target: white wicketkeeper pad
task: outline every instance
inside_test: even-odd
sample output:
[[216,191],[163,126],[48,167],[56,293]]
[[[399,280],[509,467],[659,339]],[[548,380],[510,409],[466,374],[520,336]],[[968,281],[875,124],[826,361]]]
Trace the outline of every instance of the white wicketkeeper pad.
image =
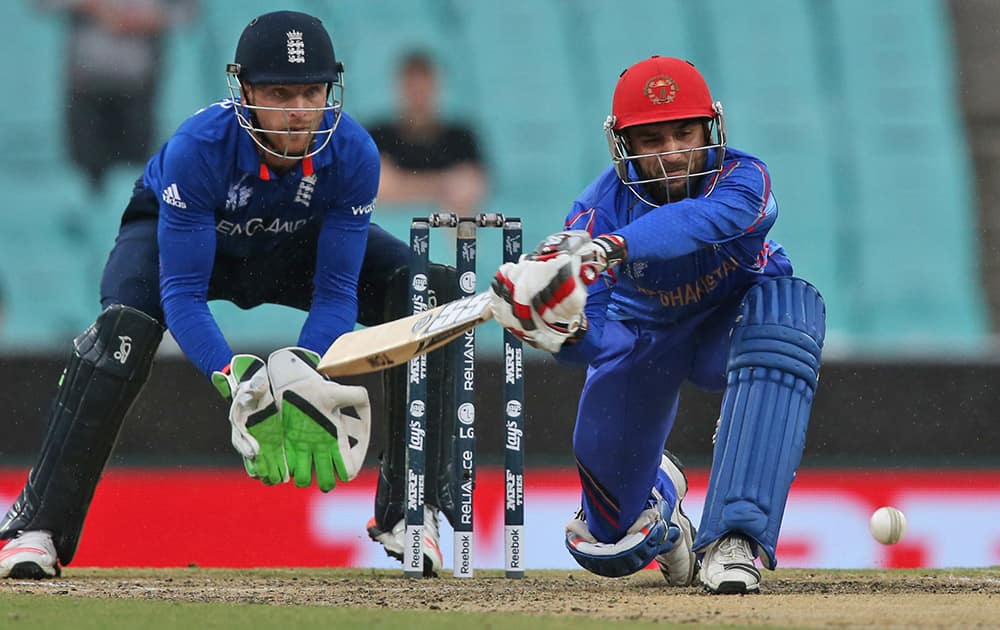
[[[267,369],[275,399],[280,409],[286,397],[294,399],[295,405],[335,439],[346,477],[343,481],[348,481],[357,476],[363,465],[370,441],[371,427],[371,411],[368,393],[365,387],[343,385],[327,379],[317,371],[311,358],[316,355],[300,348],[286,348],[273,352],[268,358]],[[358,416],[345,412],[352,407]]]

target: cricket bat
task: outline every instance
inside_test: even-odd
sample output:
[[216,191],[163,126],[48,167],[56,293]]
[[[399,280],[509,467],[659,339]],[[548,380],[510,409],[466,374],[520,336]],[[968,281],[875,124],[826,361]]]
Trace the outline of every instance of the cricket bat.
[[317,370],[329,377],[363,374],[383,370],[406,362],[416,357],[434,350],[462,335],[467,331],[492,318],[490,291],[484,292],[458,300],[403,318],[382,324],[346,333],[334,341],[320,360]]

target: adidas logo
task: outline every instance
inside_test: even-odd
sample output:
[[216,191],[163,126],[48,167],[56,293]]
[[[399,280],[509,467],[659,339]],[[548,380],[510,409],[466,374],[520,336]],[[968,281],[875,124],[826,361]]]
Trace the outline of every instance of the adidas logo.
[[176,183],[172,184],[162,191],[162,197],[164,202],[170,205],[183,209],[187,207],[186,203],[181,198]]

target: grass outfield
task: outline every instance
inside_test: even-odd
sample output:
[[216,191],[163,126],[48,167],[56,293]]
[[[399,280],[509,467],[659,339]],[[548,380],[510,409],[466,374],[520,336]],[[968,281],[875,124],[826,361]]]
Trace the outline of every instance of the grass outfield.
[[[72,628],[76,630],[153,630],[187,628],[191,630],[234,628],[280,628],[284,630],[295,628],[379,628],[387,630],[424,629],[515,628],[519,630],[565,629],[607,629],[607,621],[511,614],[359,609],[316,606],[272,606],[257,604],[192,603],[163,601],[103,600],[54,596],[4,595],[0,597],[0,627],[14,629]],[[640,625],[652,627],[657,623],[650,621]]]
[[766,573],[761,594],[750,596],[710,596],[697,587],[666,589],[657,571],[645,571],[627,578],[608,580],[580,571],[530,571],[524,580],[505,580],[498,571],[478,571],[476,579],[404,579],[399,572],[334,569],[215,570],[211,569],[79,569],[70,567],[61,578],[44,582],[0,580],[0,628],[142,629],[183,628],[385,628],[484,629],[488,628],[605,629],[612,625],[707,628],[752,624],[760,628],[811,627],[869,628],[996,627],[1000,620],[1000,568],[967,570],[830,571],[783,569]]

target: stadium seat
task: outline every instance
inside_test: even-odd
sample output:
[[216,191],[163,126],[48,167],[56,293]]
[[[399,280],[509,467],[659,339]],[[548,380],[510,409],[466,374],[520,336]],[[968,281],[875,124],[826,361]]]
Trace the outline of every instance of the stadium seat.
[[196,16],[192,22],[170,32],[165,42],[163,68],[157,108],[158,127],[155,142],[157,147],[168,138],[184,120],[206,105],[229,96],[225,81],[225,64],[232,61],[234,42],[224,55],[220,42],[214,38],[205,21]]
[[418,0],[402,3],[385,0],[370,0],[362,3],[332,4],[327,7],[317,7],[317,13],[331,31],[338,57],[345,63],[345,110],[364,124],[393,115],[396,92],[394,85],[396,65],[401,56],[412,49],[428,50],[441,66],[442,107],[447,114],[465,115],[469,113],[463,98],[455,96],[462,93],[465,67],[453,33],[447,27],[445,15],[434,7],[442,4],[436,1]]
[[526,217],[525,232],[526,245],[533,246],[549,233],[560,228],[574,197],[595,173],[584,173],[581,158],[588,127],[600,137],[602,120],[586,121],[581,119],[579,103],[594,98],[593,85],[576,82],[571,70],[575,62],[569,42],[573,35],[563,26],[561,4],[514,0],[502,4],[458,3],[458,23],[466,43],[467,62],[475,68],[468,96],[476,104],[483,124],[482,133],[490,161],[493,195],[487,210]]
[[858,0],[831,2],[831,28],[840,38],[829,52],[839,66],[837,92],[844,116],[838,126],[839,148],[849,175],[849,203],[844,207],[853,228],[849,249],[841,253],[851,261],[856,316],[851,325],[855,332],[877,344],[920,346],[931,342],[952,344],[950,348],[972,348],[981,341],[986,325],[977,276],[973,186],[958,105],[948,18],[944,4],[930,0],[887,0],[876,4]]
[[[978,280],[973,185],[958,106],[947,4],[936,0],[843,0],[808,3],[792,0],[744,3],[721,0],[636,0],[626,5],[599,1],[549,2],[522,0],[494,3],[431,0],[325,3],[291,0],[280,7],[317,14],[331,30],[338,55],[346,64],[346,111],[364,124],[393,112],[393,69],[399,54],[415,46],[428,48],[442,63],[445,113],[471,122],[481,134],[491,177],[490,197],[484,209],[525,218],[525,250],[559,227],[574,197],[609,161],[601,128],[619,71],[652,53],[694,60],[726,108],[730,145],[757,154],[770,166],[782,215],[772,235],[788,249],[798,273],[816,283],[828,300],[831,339],[852,340],[870,350],[904,350],[945,343],[954,349],[973,348],[986,337],[986,321]],[[138,168],[113,170],[105,194],[96,196],[67,162],[62,137],[64,19],[24,1],[11,3],[0,29],[0,48],[18,63],[5,82],[11,94],[31,95],[32,107],[14,107],[0,123],[0,138],[7,149],[0,159],[6,231],[0,235],[0,269],[8,300],[7,325],[0,344],[58,343],[94,319],[97,281]],[[169,38],[158,124],[161,141],[197,108],[226,95],[224,70],[243,26],[254,16],[277,8],[267,0],[201,2],[196,22]],[[276,341],[287,342],[301,315],[279,309],[258,321]],[[405,240],[411,215],[428,209],[380,210],[374,219]],[[481,234],[479,274],[491,274],[500,258],[499,235]],[[242,321],[243,312],[220,310],[228,331],[261,330]],[[450,240],[438,239],[433,258],[451,263]]]
[[62,139],[64,124],[62,113],[65,106],[67,86],[63,59],[65,22],[58,12],[39,9],[36,2],[18,1],[4,4],[4,18],[0,23],[0,49],[10,65],[4,76],[4,93],[13,100],[5,110],[0,130],[0,143],[5,149],[0,155],[0,167],[16,166],[42,168],[55,161],[65,159],[66,153]]
[[210,308],[231,347],[236,351],[268,351],[297,344],[299,334],[307,313],[287,307],[272,305],[264,305],[248,310],[243,310],[228,302],[220,301],[209,302]]
[[[679,57],[694,62],[704,72],[710,63],[712,48],[710,39],[699,38],[698,5],[677,0],[637,0],[626,4],[607,2],[584,2],[573,5],[563,18],[570,29],[570,40],[573,48],[568,80],[570,88],[576,90],[578,98],[572,106],[580,112],[575,116],[580,125],[577,132],[582,138],[581,162],[587,177],[593,177],[611,163],[602,129],[605,118],[610,112],[613,90],[622,71],[630,65],[652,55]],[[637,17],[656,21],[662,28],[635,28]]]
[[5,228],[0,239],[0,274],[5,300],[3,325],[0,329],[0,349],[64,349],[68,341],[92,322],[98,311],[98,289],[93,279],[90,251],[79,230],[78,218],[82,215],[86,198],[74,186],[59,186],[73,179],[54,177],[51,185],[30,188],[20,185],[7,171],[0,179],[0,185],[5,190],[4,205],[0,212]]
[[724,60],[715,76],[707,77],[715,98],[724,102],[730,146],[755,154],[768,164],[779,209],[779,219],[770,236],[785,246],[798,274],[814,283],[825,295],[828,306],[828,325],[832,333],[845,332],[849,326],[838,273],[840,231],[832,136],[835,131],[830,125],[830,106],[825,94],[826,74],[822,71],[821,50],[815,43],[814,5],[796,0],[775,0],[757,3],[735,3],[724,0],[708,0],[701,5],[718,47],[716,57]]

